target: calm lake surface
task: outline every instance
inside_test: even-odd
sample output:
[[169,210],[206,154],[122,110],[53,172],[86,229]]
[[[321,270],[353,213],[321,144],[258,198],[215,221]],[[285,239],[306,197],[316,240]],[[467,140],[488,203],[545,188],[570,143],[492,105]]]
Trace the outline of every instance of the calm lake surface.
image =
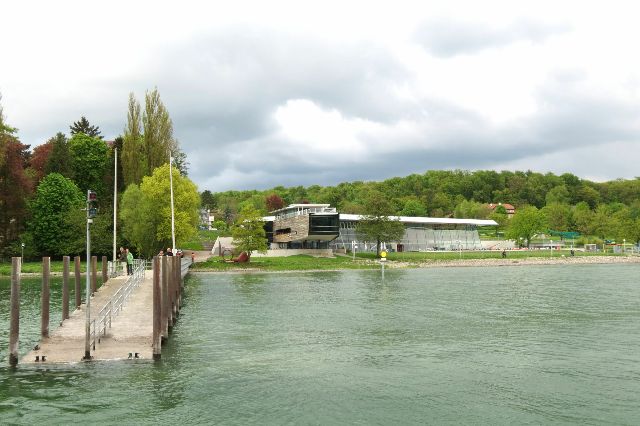
[[[578,265],[406,270],[387,270],[384,282],[375,271],[269,274],[199,274],[188,277],[185,304],[161,362],[139,361],[83,364],[47,368],[19,367],[15,372],[7,366],[9,280],[0,278],[0,423],[36,424],[65,423],[152,424],[463,424],[639,424],[640,416],[640,265]],[[38,341],[40,280],[22,280],[21,355]],[[55,280],[52,295],[52,330],[60,319],[60,280]]]

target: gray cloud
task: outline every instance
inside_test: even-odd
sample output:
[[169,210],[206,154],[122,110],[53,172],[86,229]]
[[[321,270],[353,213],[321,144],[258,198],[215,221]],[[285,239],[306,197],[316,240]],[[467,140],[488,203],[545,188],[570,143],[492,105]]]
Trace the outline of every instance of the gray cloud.
[[440,19],[425,22],[415,33],[415,40],[434,56],[445,58],[463,54],[473,54],[485,49],[501,47],[520,41],[539,43],[551,36],[565,32],[569,29],[567,25],[548,24],[525,19],[521,19],[505,26],[490,26],[486,24],[459,21],[452,19]]

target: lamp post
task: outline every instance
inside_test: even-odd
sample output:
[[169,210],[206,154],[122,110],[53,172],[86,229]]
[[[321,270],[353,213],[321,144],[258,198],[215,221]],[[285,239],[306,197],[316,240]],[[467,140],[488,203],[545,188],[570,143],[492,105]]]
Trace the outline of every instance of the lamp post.
[[550,257],[552,257],[553,251],[553,240],[550,240]]
[[459,252],[459,259],[461,259],[461,241],[459,240],[457,241]]
[[623,239],[623,253],[625,253],[626,245],[626,239]]
[[24,251],[25,243],[21,243],[21,262],[25,261],[24,260]]

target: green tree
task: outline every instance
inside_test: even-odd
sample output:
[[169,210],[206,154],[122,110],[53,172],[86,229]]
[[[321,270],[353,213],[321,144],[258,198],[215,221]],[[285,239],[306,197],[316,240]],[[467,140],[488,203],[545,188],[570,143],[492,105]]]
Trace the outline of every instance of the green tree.
[[73,178],[73,172],[71,166],[71,161],[68,141],[66,137],[63,133],[59,132],[48,141],[52,144],[52,149],[45,167],[45,174],[54,173],[58,173],[68,178]]
[[365,214],[358,223],[356,230],[359,237],[367,241],[376,241],[376,255],[380,255],[381,242],[387,242],[398,241],[403,237],[405,230],[404,226],[399,220],[391,219],[389,216],[393,213],[393,209],[387,198],[383,194],[378,191],[372,191],[366,200],[364,207]]
[[157,87],[154,90],[145,94],[145,107],[142,118],[143,134],[143,146],[147,170],[153,170],[168,162],[170,152],[177,152],[177,142],[173,135],[173,126],[168,111],[161,100]]
[[251,255],[251,251],[257,251],[263,253],[267,252],[267,242],[266,233],[264,229],[264,222],[261,217],[260,212],[250,204],[246,204],[240,210],[236,221],[232,229],[232,235],[236,250],[240,252],[244,251]]
[[591,234],[592,225],[593,213],[589,206],[586,202],[580,202],[574,206],[572,216],[574,229],[584,235]]
[[90,189],[95,191],[101,196],[105,196],[104,179],[109,161],[109,149],[105,142],[99,139],[85,135],[84,133],[78,133],[73,136],[69,142],[69,151],[71,158],[71,167],[73,174],[73,179],[83,193]]
[[[165,164],[155,170],[151,176],[144,177],[139,187],[133,184],[129,185],[122,198],[121,207],[121,215],[124,236],[133,244],[142,255],[149,257],[156,253],[162,248],[171,246],[171,219],[169,165]],[[178,170],[174,168],[173,172],[175,225],[176,243],[178,247],[186,242],[196,234],[199,220],[198,209],[201,205],[196,185],[186,177],[179,174]]]
[[546,205],[553,204],[568,204],[571,198],[570,194],[566,186],[563,184],[554,187],[547,192],[545,199]]
[[487,204],[479,203],[472,201],[464,200],[456,206],[454,214],[456,218],[479,219],[485,219],[491,214],[491,210]]
[[528,206],[518,210],[511,219],[509,225],[506,235],[509,238],[518,241],[522,238],[526,242],[526,246],[529,247],[532,237],[537,233],[543,231],[545,224],[544,217],[536,207],[532,206]]
[[144,142],[141,127],[141,111],[139,102],[135,99],[134,94],[130,92],[128,106],[127,125],[124,131],[123,141],[122,164],[125,186],[132,184],[139,184],[148,171],[144,153]]
[[551,230],[560,231],[568,231],[571,224],[571,216],[572,214],[570,206],[566,204],[554,203],[550,203],[540,210],[544,216],[547,224]]
[[408,199],[404,204],[403,210],[399,213],[403,216],[418,217],[423,217],[427,215],[427,211],[423,204],[419,201],[415,199]]
[[98,126],[94,126],[90,124],[86,117],[82,116],[80,120],[73,123],[70,127],[70,131],[72,135],[83,134],[87,136],[99,139],[102,139],[101,132]]
[[81,211],[84,205],[84,198],[81,191],[74,182],[57,173],[52,173],[43,178],[37,188],[35,197],[30,204],[31,218],[29,229],[41,253],[51,255],[64,255],[68,242],[73,238],[73,234],[77,231],[67,226],[67,217],[77,211]]

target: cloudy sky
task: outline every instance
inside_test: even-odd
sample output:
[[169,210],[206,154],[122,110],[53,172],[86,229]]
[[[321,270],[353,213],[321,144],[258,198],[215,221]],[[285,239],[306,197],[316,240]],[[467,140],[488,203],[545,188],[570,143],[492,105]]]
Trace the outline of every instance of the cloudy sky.
[[157,86],[174,122],[174,131],[190,161],[190,176],[202,190],[245,189],[314,184],[329,185],[351,180],[376,180],[434,169],[495,169],[569,172],[597,181],[638,176],[640,153],[640,70],[638,8],[634,2],[482,1],[387,1],[257,2],[127,1],[61,1],[18,1],[2,4],[0,87],[5,116],[23,142],[36,146],[84,115],[110,139],[123,132],[129,91],[142,100],[146,91]]

